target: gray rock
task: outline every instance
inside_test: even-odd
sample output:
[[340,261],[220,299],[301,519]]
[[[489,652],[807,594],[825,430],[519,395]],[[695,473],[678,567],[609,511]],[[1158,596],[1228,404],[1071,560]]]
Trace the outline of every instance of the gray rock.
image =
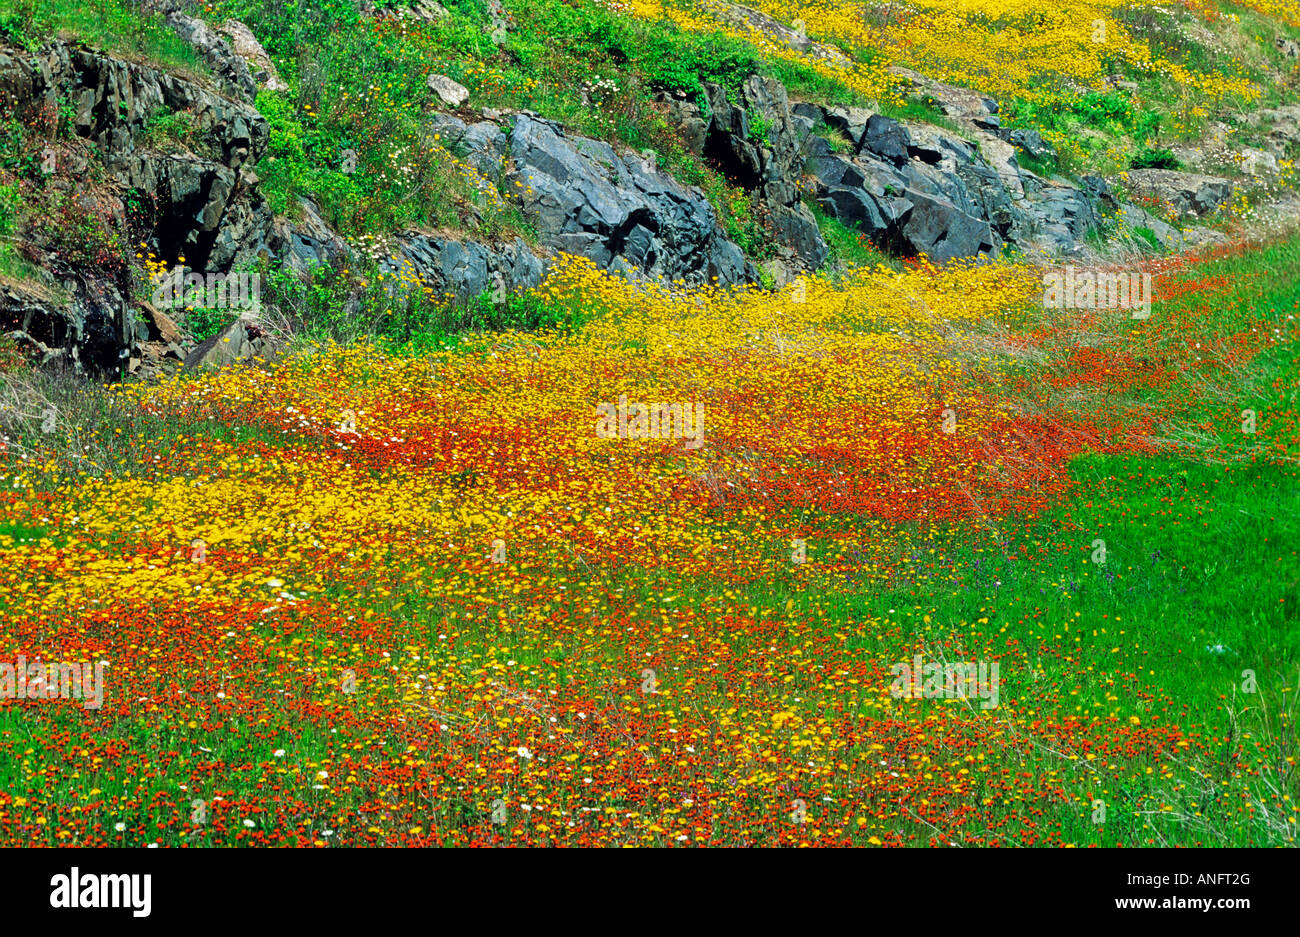
[[[738,105],[730,103],[725,88],[712,83],[704,85],[712,117],[706,144],[705,154],[721,167],[726,174],[746,189],[754,189],[784,177],[777,158],[770,146],[772,138],[779,135],[771,124],[771,102],[765,88],[757,86],[757,98],[769,107],[767,114],[755,110],[750,98],[743,88]],[[767,127],[762,132],[751,126],[751,113],[759,117]],[[786,152],[791,161],[795,154]]]
[[424,128],[424,133],[431,143],[443,146],[459,155],[464,155],[464,149],[462,145],[468,126],[464,121],[452,115],[440,112],[436,112],[430,117],[428,125]]
[[639,156],[622,156],[605,143],[566,133],[559,125],[524,114],[517,114],[510,137],[511,171],[505,176],[505,184],[531,191],[521,206],[545,247],[591,258],[599,267],[607,269],[621,256],[640,273],[663,280],[700,284],[716,279],[722,286],[754,281],[756,274],[736,245],[727,240],[708,201],[698,188],[685,188],[670,177],[647,167]]
[[362,12],[373,15],[418,20],[426,22],[434,22],[450,15],[444,6],[432,0],[414,0],[407,6],[386,9],[379,11],[375,10],[370,0],[362,0]]
[[1093,199],[1085,192],[1068,185],[1051,182],[1026,171],[1023,175],[1024,185],[1024,198],[1014,203],[1016,216],[1012,231],[1014,241],[1024,247],[1048,254],[1068,253],[1078,248],[1078,242],[1099,225],[1101,220],[1096,210]]
[[1111,208],[1115,208],[1118,204],[1113,187],[1103,177],[1095,175],[1088,175],[1081,177],[1080,182],[1084,190],[1095,200]]
[[289,90],[288,86],[281,78],[274,64],[265,50],[248,27],[240,21],[231,19],[222,24],[217,30],[228,39],[233,53],[245,61],[252,76],[258,84],[270,91],[284,92]]
[[300,203],[302,220],[293,224],[282,218],[276,218],[269,241],[272,252],[286,267],[299,274],[305,274],[318,265],[336,266],[350,260],[353,255],[351,247],[321,219],[318,209],[310,200],[302,199]]
[[504,170],[504,165],[509,155],[509,138],[495,123],[485,121],[467,127],[460,143],[466,151],[466,161],[491,179],[498,179]]
[[803,148],[808,128],[797,125],[785,89],[778,81],[753,76],[742,85],[737,104],[731,103],[722,87],[711,83],[704,88],[713,115],[704,152],[743,188],[758,193],[766,203],[773,220],[773,229],[782,248],[798,256],[805,266],[814,268],[824,260],[828,250],[810,214],[801,205],[799,184],[804,162]]
[[[916,159],[900,167],[865,151],[853,158],[834,153],[824,140],[817,139],[810,147],[807,169],[818,182],[818,204],[830,215],[864,232],[876,245],[908,255],[926,254],[939,263],[959,257],[992,254],[1000,244],[1000,239],[959,176],[942,174]],[[987,180],[995,179],[997,174],[988,171]]]
[[106,276],[61,267],[56,259],[51,258],[51,269],[63,295],[36,284],[0,283],[0,330],[28,351],[39,365],[61,364],[79,373],[103,377],[118,377],[136,341],[132,315],[128,315],[128,304],[115,283]]
[[[827,120],[827,111],[819,105],[812,102],[802,102],[791,103],[790,108],[792,115],[811,121],[815,124]],[[863,122],[865,126],[865,119]]]
[[426,85],[435,92],[444,105],[455,108],[459,107],[467,101],[469,96],[468,89],[444,75],[435,74],[428,77]]
[[819,116],[831,127],[845,134],[856,147],[860,147],[869,122],[874,115],[871,111],[864,108],[857,108],[833,107],[822,111],[818,107]]
[[137,151],[139,137],[156,111],[189,111],[194,121],[194,135],[215,160],[232,169],[257,161],[266,150],[270,132],[266,120],[251,106],[214,93],[190,81],[86,49],[54,43],[39,57],[12,60],[18,68],[26,69],[36,95],[55,94],[59,88],[73,89],[70,96],[75,112],[73,127],[77,135],[95,142],[109,168]]
[[416,274],[425,286],[446,299],[467,303],[487,291],[496,303],[504,301],[506,294],[534,288],[542,281],[545,267],[542,260],[534,255],[522,239],[517,238],[510,244],[495,248],[479,243],[409,231],[397,239],[398,253],[380,264],[382,268],[394,273]]
[[[191,264],[202,269],[223,269],[236,255],[254,250],[271,218],[253,185],[244,185],[241,167],[254,163],[266,149],[270,129],[254,108],[213,92],[193,82],[80,47],[51,42],[39,55],[10,55],[0,62],[0,88],[7,84],[37,101],[66,88],[74,109],[73,132],[96,145],[101,160],[117,183],[141,192],[146,210],[143,221],[151,229],[150,246],[169,262],[183,252]],[[204,155],[163,154],[143,148],[141,140],[152,116],[159,111],[187,111],[194,120],[193,147]]]
[[941,263],[957,258],[990,254],[994,250],[995,241],[988,222],[963,211],[949,201],[913,190],[906,190],[905,197],[911,206],[902,216],[893,240],[905,251],[918,254],[924,253],[933,261]]
[[904,165],[909,159],[910,136],[905,128],[893,119],[876,114],[870,116],[860,140],[860,149],[900,166]]
[[1242,172],[1251,176],[1276,175],[1279,171],[1279,166],[1275,157],[1270,153],[1259,149],[1246,147],[1238,153],[1238,164]]
[[1130,205],[1120,205],[1116,217],[1131,231],[1141,228],[1149,230],[1161,248],[1168,250],[1178,250],[1184,246],[1185,240],[1182,234],[1175,228],[1141,208]]
[[1214,212],[1228,203],[1234,191],[1233,183],[1225,178],[1163,169],[1130,170],[1127,176],[1127,187],[1134,195],[1157,199],[1170,204],[1182,215],[1192,215],[1203,216]]
[[272,350],[271,343],[262,328],[253,320],[240,318],[215,335],[196,346],[184,359],[183,367],[193,369],[217,369],[240,363],[251,363],[255,357],[266,357]]
[[660,99],[666,105],[670,124],[677,130],[688,150],[695,155],[703,155],[709,124],[699,106],[692,102],[672,95],[660,95]]
[[1049,159],[1054,160],[1058,157],[1055,149],[1048,144],[1037,130],[1031,129],[1016,129],[1010,131],[1007,137],[1010,143],[1022,150],[1030,156],[1037,159]]
[[204,22],[179,12],[171,12],[166,17],[166,22],[205,59],[227,89],[248,103],[252,103],[256,95],[257,85],[244,59],[236,55],[227,41]]
[[829,250],[811,213],[802,203],[772,205],[770,210],[773,227],[781,243],[792,248],[810,269],[816,269],[826,260]]

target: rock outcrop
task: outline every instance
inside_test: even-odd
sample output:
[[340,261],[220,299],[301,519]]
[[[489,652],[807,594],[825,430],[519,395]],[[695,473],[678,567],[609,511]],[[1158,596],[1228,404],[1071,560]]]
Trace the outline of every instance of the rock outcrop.
[[529,289],[542,283],[545,264],[520,237],[503,246],[492,246],[448,236],[437,236],[409,230],[396,239],[396,254],[380,263],[382,269],[397,274],[418,275],[422,283],[439,295],[464,304],[487,292],[495,303],[503,301],[506,294]]
[[[791,102],[784,87],[772,78],[749,77],[734,94],[708,83],[702,102],[667,96],[664,107],[689,149],[713,163],[754,199],[773,239],[777,283],[822,264],[829,251],[806,199],[890,251],[942,261],[995,256],[1004,245],[1052,256],[1077,256],[1084,238],[1112,216],[1175,247],[1183,236],[1141,208],[1121,204],[1105,181],[1089,177],[1076,186],[1045,178],[1021,166],[1020,159],[1053,160],[1052,147],[1033,130],[1001,128],[998,103],[977,93],[895,70],[938,106],[958,130],[891,118],[870,109]],[[251,103],[259,87],[279,88],[273,64],[245,25],[230,20],[218,31],[173,9],[167,21],[200,52],[214,77],[188,79],[55,39],[36,53],[0,47],[0,98],[21,109],[70,102],[80,161],[99,160],[108,183],[79,197],[124,227],[130,191],[132,234],[166,266],[225,273],[265,259],[302,275],[319,265],[338,267],[364,260],[306,198],[293,218],[275,217],[262,194],[256,166],[268,146],[269,126]],[[431,113],[427,131],[490,184],[520,195],[519,206],[538,242],[481,243],[451,232],[394,231],[378,262],[395,286],[417,280],[435,293],[466,303],[486,293],[496,300],[540,283],[555,252],[583,255],[603,270],[670,283],[730,286],[757,282],[760,273],[727,236],[705,194],[663,173],[653,153],[637,154],[578,134],[529,112],[483,111],[482,121]],[[60,358],[101,373],[141,361],[182,356],[176,323],[137,300],[127,270],[88,270],[51,251],[32,260],[49,272],[48,285],[6,284],[0,290],[0,325],[47,361]],[[1128,190],[1200,216],[1222,205],[1232,193],[1231,183],[1213,176],[1143,169],[1129,174]],[[245,359],[263,347],[252,321],[186,358],[194,366]],[[805,35],[734,4],[729,15],[794,47],[814,49]],[[191,128],[183,142],[160,149],[147,141],[158,114],[186,112]],[[1269,113],[1278,152],[1300,140],[1300,109]],[[445,106],[463,108],[468,92],[441,75],[429,84]],[[414,6],[421,16],[438,17],[435,3]]]
[[[429,129],[440,142],[489,180],[498,180],[506,190],[523,193],[519,207],[537,233],[540,248],[591,258],[599,267],[633,276],[698,285],[711,282],[725,286],[754,281],[756,272],[735,244],[728,240],[706,195],[696,187],[685,187],[660,170],[652,156],[617,150],[605,143],[573,134],[558,124],[523,111],[469,124],[449,114],[434,115]],[[532,274],[527,270],[518,282],[527,282]]]
[[753,76],[742,85],[736,105],[729,102],[725,89],[715,84],[705,85],[712,118],[706,134],[704,153],[742,186],[759,194],[766,205],[777,241],[793,255],[785,260],[797,260],[796,267],[811,270],[821,265],[827,254],[827,248],[814,218],[801,201],[801,180],[804,158],[785,88],[778,81]]
[[167,13],[166,22],[206,61],[223,85],[226,92],[251,104],[256,96],[257,84],[245,60],[234,52],[228,42],[216,31],[212,29],[203,21],[179,12]]
[[271,91],[289,91],[288,85],[280,78],[277,69],[264,48],[245,24],[237,20],[227,20],[217,30],[228,39],[232,52],[244,60],[252,76],[259,86]]
[[1220,177],[1161,169],[1143,169],[1127,172],[1126,183],[1128,188],[1134,195],[1159,201],[1168,204],[1181,216],[1202,216],[1210,214],[1228,203],[1234,190],[1233,184],[1228,180]]
[[[108,177],[109,188],[80,195],[81,202],[123,224],[127,215],[126,192],[139,193],[133,220],[142,230],[146,245],[171,265],[182,255],[194,269],[224,269],[256,253],[273,218],[244,168],[255,162],[267,148],[267,122],[248,104],[204,85],[78,46],[53,41],[34,54],[15,49],[0,51],[0,90],[16,108],[51,107],[58,101],[72,102],[72,131],[93,148]],[[15,333],[42,356],[57,353],[74,366],[93,372],[110,372],[142,354],[138,346],[151,337],[139,323],[130,283],[118,273],[75,266],[57,253],[35,258],[67,297],[56,304],[14,289],[0,297],[0,312],[7,332]],[[199,153],[161,153],[144,146],[147,128],[157,112],[188,112]]]
[[607,144],[567,133],[560,125],[522,112],[510,118],[509,157],[512,167],[505,176],[507,187],[525,191],[522,203],[525,216],[536,228],[542,246],[592,259],[599,267],[662,280],[696,285],[713,282],[723,286],[752,281],[757,276],[739,248],[726,237],[711,205],[700,188],[683,186],[638,155],[617,152]]

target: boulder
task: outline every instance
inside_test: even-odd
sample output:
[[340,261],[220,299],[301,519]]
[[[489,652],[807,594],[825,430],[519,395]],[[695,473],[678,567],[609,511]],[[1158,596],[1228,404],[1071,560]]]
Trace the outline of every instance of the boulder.
[[1274,109],[1263,109],[1246,114],[1242,119],[1248,125],[1252,127],[1266,126],[1268,134],[1264,144],[1275,157],[1285,157],[1289,151],[1300,145],[1300,105],[1287,105]]
[[682,96],[663,94],[660,99],[666,107],[670,125],[676,129],[688,150],[695,155],[703,155],[709,124],[699,106]]
[[1271,153],[1255,148],[1243,148],[1237,155],[1237,160],[1240,170],[1248,176],[1276,175],[1279,171],[1279,165],[1276,159]]
[[634,154],[619,154],[606,143],[570,134],[559,125],[525,113],[515,114],[509,139],[512,168],[505,177],[506,185],[526,191],[521,208],[545,247],[587,257],[606,270],[620,257],[641,274],[667,281],[682,280],[689,284],[717,283],[727,285],[754,281],[757,273],[721,229],[713,209],[700,189],[684,187]]
[[485,293],[490,294],[494,302],[503,302],[507,294],[524,291],[541,284],[546,266],[519,237],[507,245],[489,246],[477,242],[408,230],[396,239],[397,253],[381,262],[381,268],[392,273],[416,274],[424,286],[432,289],[436,295],[465,304]]
[[909,153],[910,138],[906,129],[895,120],[875,113],[870,117],[860,138],[860,149],[900,166],[904,165],[911,157]]
[[254,358],[267,355],[273,350],[269,338],[261,326],[251,319],[240,318],[213,336],[196,346],[184,359],[183,367],[194,369],[217,369],[240,363],[251,363]]
[[426,83],[428,87],[434,91],[445,106],[454,108],[458,108],[468,100],[469,96],[468,89],[444,75],[435,74],[429,76]]
[[909,189],[902,194],[906,206],[900,214],[899,222],[891,240],[902,252],[927,255],[934,262],[943,263],[956,258],[989,255],[994,249],[996,244],[988,222],[962,210],[948,200]]
[[831,127],[841,132],[857,147],[861,147],[863,137],[867,130],[868,123],[875,114],[865,108],[851,107],[831,107],[822,112],[819,107],[817,117]]
[[813,214],[802,204],[797,202],[789,205],[778,204],[770,207],[772,226],[780,243],[788,246],[805,262],[804,266],[815,270],[824,260],[829,252]]
[[[266,120],[250,105],[216,93],[196,83],[82,47],[55,42],[36,55],[10,54],[0,64],[0,82],[22,88],[34,103],[55,93],[72,104],[72,132],[96,146],[99,158],[116,184],[140,192],[143,211],[138,220],[148,231],[148,246],[169,263],[183,252],[192,266],[204,269],[224,269],[237,258],[255,255],[272,217],[246,169],[264,153],[270,136]],[[159,111],[187,111],[194,125],[192,153],[160,153],[142,144],[151,117]]]
[[150,340],[181,345],[184,339],[177,326],[171,318],[148,302],[141,301],[139,305],[145,316]]

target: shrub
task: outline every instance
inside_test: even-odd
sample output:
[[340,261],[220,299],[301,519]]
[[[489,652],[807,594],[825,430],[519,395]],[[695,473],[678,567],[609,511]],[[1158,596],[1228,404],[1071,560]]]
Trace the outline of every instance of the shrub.
[[1149,147],[1145,147],[1132,157],[1129,165],[1134,169],[1142,169],[1151,168],[1175,170],[1181,168],[1181,164],[1172,152],[1167,149],[1153,149]]

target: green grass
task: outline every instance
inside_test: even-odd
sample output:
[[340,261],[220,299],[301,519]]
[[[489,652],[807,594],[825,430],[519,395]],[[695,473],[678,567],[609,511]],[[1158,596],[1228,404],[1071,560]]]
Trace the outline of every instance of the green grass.
[[875,267],[883,265],[892,269],[901,270],[903,266],[898,259],[887,254],[872,244],[861,231],[851,228],[839,220],[828,216],[815,202],[807,201],[807,206],[813,215],[829,250],[824,269],[833,273],[843,273],[854,267]]
[[130,6],[118,0],[89,0],[85,3],[66,3],[61,0],[0,0],[0,38],[34,51],[52,36],[59,35],[119,54],[136,61],[156,63],[191,78],[202,79],[211,75],[211,70],[173,30],[165,25],[163,14]]
[[143,146],[158,149],[174,149],[193,145],[195,141],[193,135],[195,123],[194,115],[187,111],[172,112],[160,107],[147,118],[141,141]]
[[1057,161],[1046,157],[1035,157],[1021,149],[1017,149],[1015,153],[1016,162],[1020,167],[1041,177],[1051,179],[1058,177],[1060,173]]
[[910,97],[901,106],[887,101],[879,104],[878,109],[882,115],[898,120],[907,120],[925,123],[947,130],[969,143],[973,143],[966,129],[943,113],[935,99],[927,95],[920,97]]
[[1148,227],[1140,226],[1133,229],[1133,234],[1137,237],[1141,238],[1154,251],[1158,252],[1163,250],[1159,241],[1154,231]]

